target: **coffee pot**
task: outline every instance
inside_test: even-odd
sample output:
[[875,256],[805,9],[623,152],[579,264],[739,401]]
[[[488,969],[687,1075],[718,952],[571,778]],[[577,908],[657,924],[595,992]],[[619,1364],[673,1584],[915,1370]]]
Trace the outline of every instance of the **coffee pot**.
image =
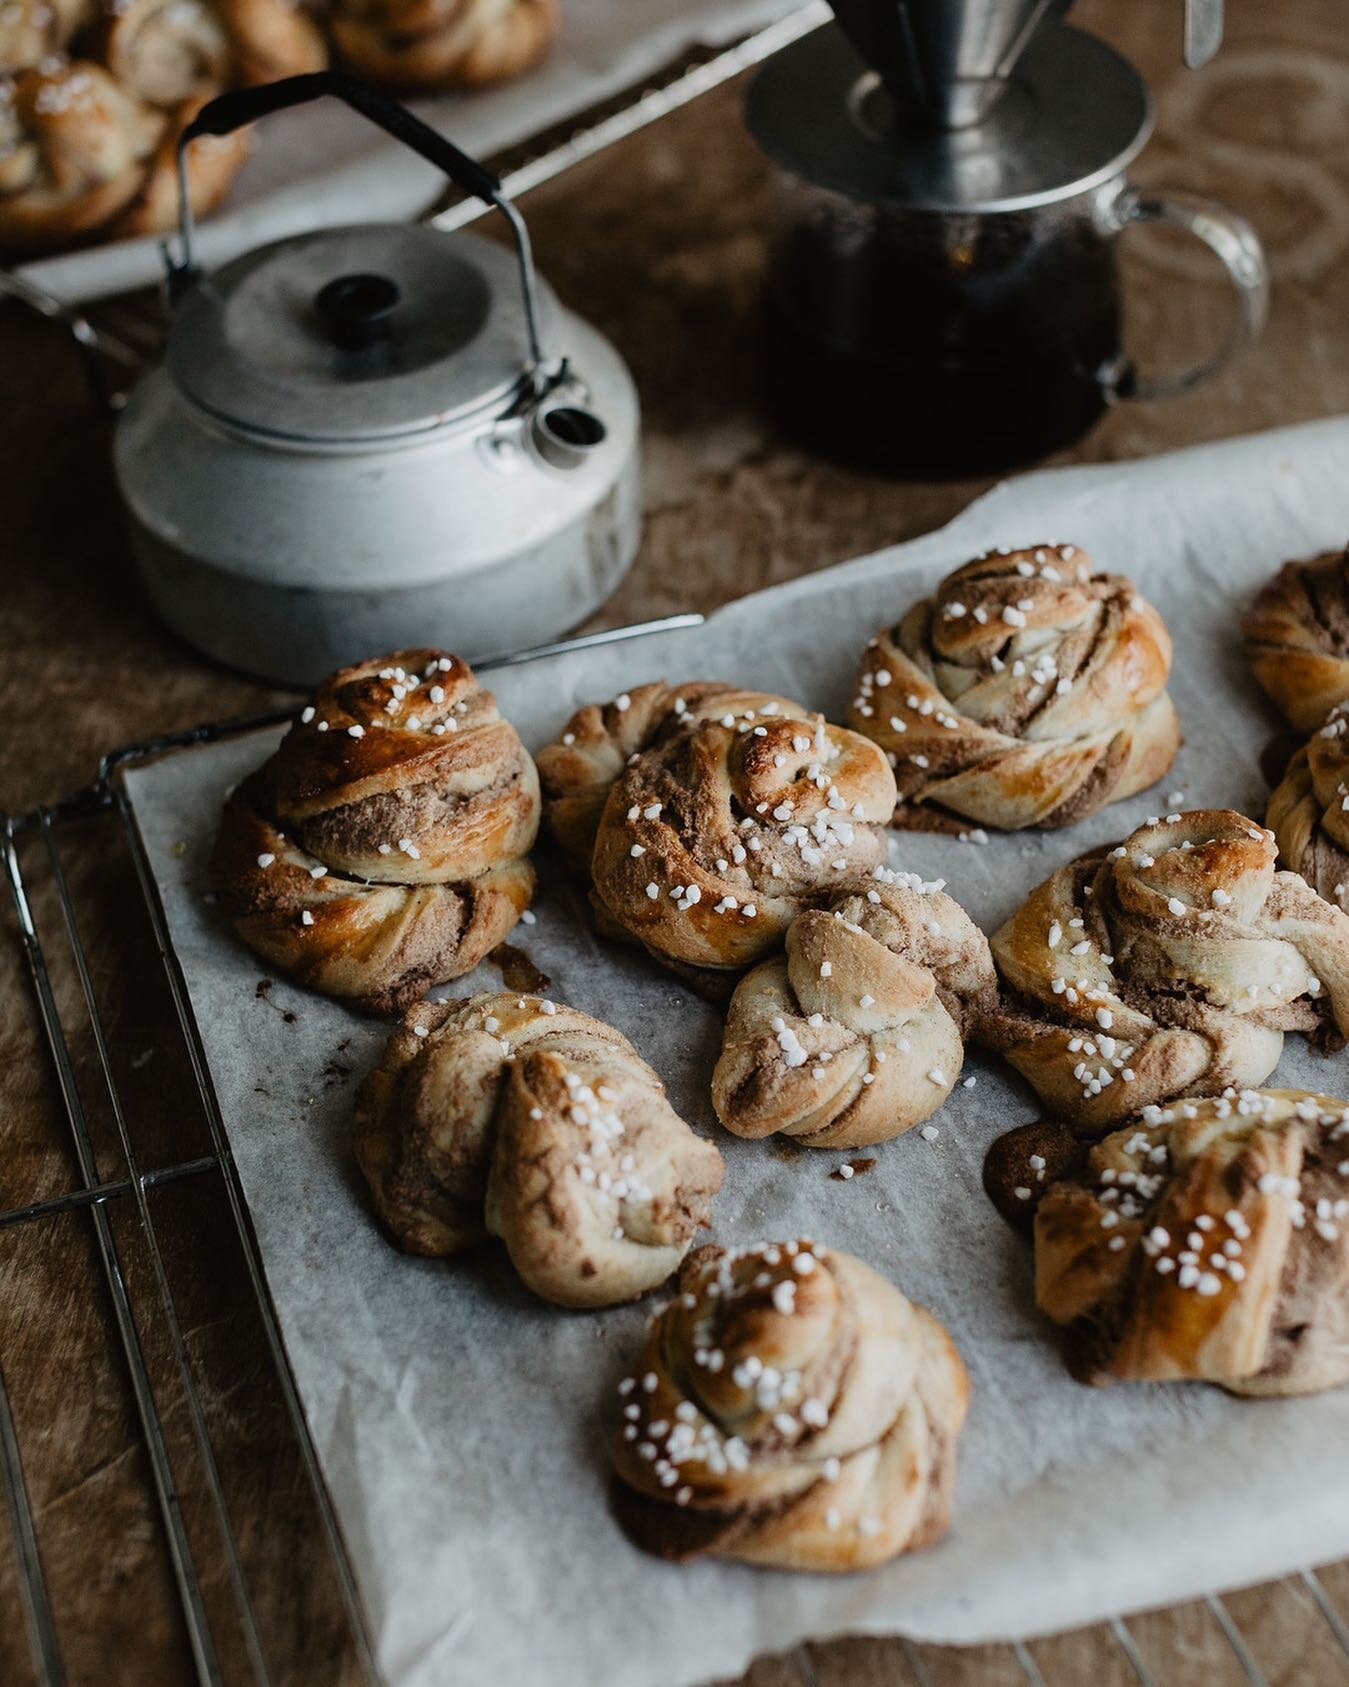
[[[771,396],[787,430],[810,449],[854,467],[915,479],[993,472],[1042,456],[1082,436],[1111,403],[1188,391],[1261,328],[1267,307],[1267,270],[1258,238],[1243,217],[1207,201],[1140,190],[1127,174],[1153,128],[1152,102],[1138,70],[1109,45],[1064,21],[1071,0],[831,0],[835,18],[761,67],[746,96],[748,130],[777,169],[778,185],[764,303]],[[1141,373],[1122,341],[1118,238],[1128,226],[1164,222],[1196,235],[1218,255],[1237,293],[1237,324],[1221,350],[1183,372]],[[1221,37],[1221,0],[1188,0],[1184,38],[1187,63],[1201,64]]]

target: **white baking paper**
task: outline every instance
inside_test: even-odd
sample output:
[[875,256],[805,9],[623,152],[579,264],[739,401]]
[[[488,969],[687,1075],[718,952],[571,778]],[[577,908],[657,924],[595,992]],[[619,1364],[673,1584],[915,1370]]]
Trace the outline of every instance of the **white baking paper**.
[[[412,109],[469,153],[485,160],[643,82],[696,45],[721,48],[801,6],[802,0],[562,0],[563,25],[555,49],[534,71],[493,88],[411,100]],[[370,221],[399,221],[419,216],[445,190],[444,178],[430,165],[333,100],[270,117],[255,130],[255,150],[221,211],[198,226],[197,260],[208,268],[273,239],[330,225]],[[66,303],[79,303],[158,283],[164,272],[158,237],[121,241],[31,262],[18,272]],[[820,0],[815,0],[816,23],[826,15]]]
[[[1036,1113],[1027,1091],[991,1062],[969,1060],[978,1086],[954,1092],[930,1144],[915,1131],[876,1150],[876,1169],[843,1183],[828,1176],[842,1155],[810,1150],[791,1159],[718,1130],[707,1099],[719,1015],[641,956],[597,943],[570,888],[550,886],[519,938],[565,1000],[616,1023],[666,1079],[675,1105],[724,1150],[729,1174],[715,1208],[715,1238],[729,1243],[807,1234],[865,1258],[947,1322],[973,1377],[952,1531],[937,1547],[871,1573],[829,1579],[717,1564],[671,1567],[639,1554],[614,1527],[605,1501],[614,1391],[650,1306],[583,1315],[552,1310],[523,1293],[495,1248],[447,1264],[403,1258],[374,1226],[347,1147],[352,1093],[386,1030],[283,981],[258,998],[260,967],[203,900],[203,869],[223,792],[271,748],[268,735],[180,754],[128,777],[194,1004],[301,1395],[344,1531],[382,1668],[397,1687],[504,1682],[514,1687],[666,1687],[737,1674],[753,1656],[811,1637],[865,1630],[956,1643],[1050,1631],[1267,1577],[1349,1553],[1349,1389],[1299,1401],[1241,1402],[1204,1385],[1082,1388],[1061,1369],[1053,1333],[1031,1306],[1029,1256],[982,1195],[979,1168],[991,1138]],[[573,706],[653,677],[734,677],[840,712],[863,640],[952,568],[989,545],[1075,541],[1102,567],[1129,572],[1163,612],[1176,642],[1173,688],[1187,742],[1162,785],[1064,832],[992,838],[986,846],[897,834],[892,862],[938,877],[990,931],[1059,862],[1165,809],[1220,803],[1259,813],[1264,791],[1257,757],[1278,726],[1246,672],[1236,629],[1240,604],[1281,560],[1343,543],[1349,531],[1349,418],[1125,465],[1045,472],[1003,485],[937,534],[732,604],[701,629],[550,659],[494,676],[500,703],[533,746],[552,736]],[[1322,1060],[1291,1036],[1276,1080],[1349,1095],[1349,1055]],[[453,993],[500,985],[487,966]]]

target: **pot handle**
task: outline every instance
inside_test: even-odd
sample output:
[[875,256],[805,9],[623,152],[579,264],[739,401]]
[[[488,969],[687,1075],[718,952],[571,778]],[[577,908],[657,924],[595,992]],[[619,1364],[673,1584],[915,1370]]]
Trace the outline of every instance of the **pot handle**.
[[326,70],[292,76],[259,86],[225,92],[210,100],[184,129],[178,139],[176,157],[179,195],[179,253],[175,262],[165,246],[170,298],[198,276],[193,257],[194,221],[186,173],[187,150],[193,141],[203,136],[222,136],[272,113],[327,96],[336,97],[441,170],[460,188],[502,213],[512,230],[525,306],[532,370],[540,375],[561,365],[546,363],[539,336],[536,281],[531,246],[523,218],[492,172],[396,101],[342,71]]
[[1257,234],[1246,219],[1216,203],[1191,195],[1149,195],[1127,183],[1108,206],[1109,226],[1119,233],[1132,224],[1161,223],[1188,231],[1207,245],[1222,262],[1237,296],[1238,320],[1225,342],[1212,355],[1189,368],[1172,374],[1139,375],[1127,355],[1112,360],[1098,372],[1108,403],[1131,399],[1147,400],[1186,393],[1200,384],[1261,333],[1268,313],[1269,279],[1265,255]]

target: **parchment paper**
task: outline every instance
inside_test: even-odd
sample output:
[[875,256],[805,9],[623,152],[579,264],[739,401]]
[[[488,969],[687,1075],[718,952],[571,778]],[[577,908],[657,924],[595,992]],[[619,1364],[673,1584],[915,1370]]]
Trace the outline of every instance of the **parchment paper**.
[[[470,153],[487,158],[626,90],[670,64],[696,43],[717,48],[750,33],[800,5],[802,0],[562,0],[563,26],[554,50],[534,71],[498,87],[409,101],[416,112]],[[443,191],[444,179],[434,168],[334,101],[271,117],[254,131],[255,149],[220,212],[202,222],[197,231],[198,260],[209,268],[267,241],[332,224],[402,220],[418,216]],[[116,242],[21,265],[19,273],[71,304],[159,283],[164,272],[158,237]]]
[[[639,956],[597,944],[566,887],[551,886],[519,938],[563,998],[618,1025],[657,1068],[694,1127],[716,1135],[729,1165],[713,1234],[732,1243],[806,1233],[866,1258],[947,1322],[973,1376],[953,1527],[941,1545],[873,1573],[832,1579],[717,1565],[665,1566],[633,1550],[613,1525],[605,1501],[614,1388],[651,1307],[568,1315],[529,1299],[495,1248],[449,1264],[400,1256],[374,1227],[348,1153],[352,1087],[377,1054],[384,1028],[281,981],[259,999],[261,968],[203,902],[203,867],[223,792],[271,748],[268,736],[182,753],[128,777],[192,996],[303,1400],[351,1552],[379,1659],[391,1683],[662,1687],[737,1674],[753,1656],[813,1636],[868,1630],[957,1643],[1049,1631],[1262,1578],[1349,1553],[1349,1389],[1295,1402],[1240,1402],[1203,1385],[1084,1388],[1070,1381],[1031,1302],[1029,1258],[981,1194],[980,1160],[996,1132],[1036,1115],[1027,1090],[975,1056],[976,1088],[955,1090],[931,1144],[915,1131],[876,1150],[876,1169],[843,1183],[828,1176],[843,1155],[736,1141],[716,1128],[707,1094],[720,1031],[717,1013]],[[491,683],[532,746],[553,734],[572,706],[652,677],[733,676],[839,713],[862,641],[948,570],[989,545],[1075,541],[1103,567],[1128,571],[1164,612],[1176,644],[1173,690],[1187,737],[1177,765],[1160,787],[1065,832],[993,838],[986,846],[898,834],[891,862],[940,877],[989,930],[1063,859],[1176,805],[1230,804],[1258,814],[1265,793],[1257,757],[1277,726],[1246,672],[1235,629],[1239,605],[1280,560],[1343,543],[1349,531],[1349,418],[1132,464],[1035,475],[1000,487],[943,532],[731,605],[704,628],[501,671]],[[1323,1061],[1290,1035],[1276,1081],[1349,1095],[1349,1055]],[[486,966],[452,993],[501,985]]]

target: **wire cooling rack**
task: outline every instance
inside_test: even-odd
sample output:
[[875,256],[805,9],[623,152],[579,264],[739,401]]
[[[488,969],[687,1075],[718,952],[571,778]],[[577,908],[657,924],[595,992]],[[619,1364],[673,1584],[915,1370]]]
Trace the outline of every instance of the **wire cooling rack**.
[[[40,1228],[63,1215],[86,1214],[117,1348],[131,1392],[161,1533],[196,1678],[203,1684],[276,1681],[273,1657],[231,1513],[199,1364],[193,1357],[167,1256],[157,1198],[170,1186],[191,1180],[210,1185],[227,1214],[325,1541],[346,1617],[350,1653],[370,1684],[379,1681],[354,1579],[283,1345],[239,1180],[156,885],[120,774],[151,757],[287,721],[287,709],[205,725],[106,755],[92,784],[69,798],[3,820],[5,872],[61,1106],[59,1123],[77,1173],[70,1187],[0,1212],[0,1231]],[[120,1055],[110,1031],[66,857],[76,828],[112,828],[97,846],[98,861],[109,860],[114,842],[128,853],[172,1006],[180,1059],[186,1064],[209,1151],[178,1159],[151,1156],[126,1095]],[[6,1378],[9,1355],[0,1340],[0,1468],[34,1673],[41,1687],[64,1687],[67,1671],[44,1567],[43,1541],[27,1478],[40,1454],[21,1444]],[[632,638],[701,620],[691,614],[647,622],[475,663],[481,671],[588,644]],[[1228,1607],[1216,1596],[1205,1603],[1250,1687],[1264,1687],[1265,1676]],[[1155,1678],[1127,1622],[1116,1618],[1105,1627],[1127,1677],[1150,1687]],[[1349,1662],[1349,1631],[1313,1570],[1299,1576],[1343,1661]],[[1048,1687],[1029,1646],[1014,1640],[1011,1655],[1029,1687]],[[804,1646],[783,1661],[805,1687],[816,1687],[814,1657]],[[917,1687],[931,1683],[922,1648],[899,1641]],[[165,1416],[181,1405],[191,1433],[172,1450]],[[168,1361],[152,1367],[147,1357],[145,1331],[153,1319]],[[224,1625],[232,1629],[233,1653],[227,1668],[220,1636]],[[149,1269],[128,1270],[128,1251],[142,1250]],[[94,1114],[107,1122],[101,1154],[95,1144]],[[102,888],[97,871],[82,890],[96,898]],[[121,1174],[102,1173],[112,1148]],[[203,1591],[209,1561],[214,1597]]]

